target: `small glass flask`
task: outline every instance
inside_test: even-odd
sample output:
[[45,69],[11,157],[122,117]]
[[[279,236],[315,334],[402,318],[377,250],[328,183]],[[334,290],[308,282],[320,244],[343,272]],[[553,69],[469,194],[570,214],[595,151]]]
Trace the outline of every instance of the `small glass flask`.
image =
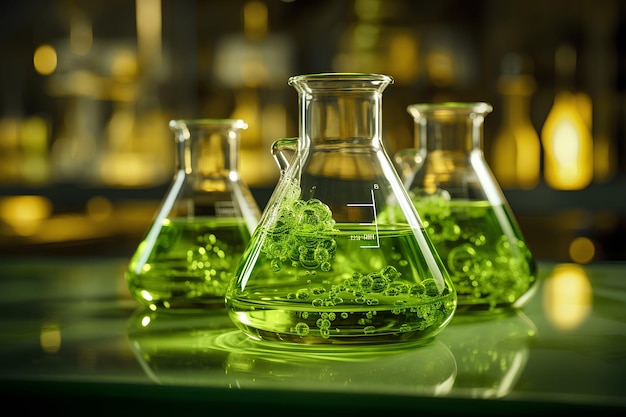
[[169,125],[176,138],[177,169],[169,189],[147,233],[131,259],[126,274],[127,284],[132,295],[142,304],[152,309],[160,308],[173,309],[199,308],[213,305],[223,307],[226,288],[232,277],[242,253],[259,221],[260,211],[247,185],[240,179],[238,169],[240,131],[247,128],[247,123],[238,119],[199,119],[195,120],[172,120]]
[[448,324],[456,308],[456,296],[446,270],[431,243],[383,145],[381,122],[382,91],[393,81],[390,76],[375,74],[326,73],[290,77],[289,84],[299,92],[300,137],[274,141],[272,152],[282,171],[280,180],[271,197],[226,295],[227,308],[235,324],[252,339],[326,345],[370,343],[419,342],[430,340]]
[[472,312],[495,313],[507,308],[521,306],[529,297],[536,281],[536,264],[507,201],[484,158],[482,145],[484,119],[493,109],[489,103],[468,103],[414,104],[408,106],[408,112],[414,117],[414,148],[400,150],[395,156],[396,167],[432,241],[448,269],[458,296],[457,313]]

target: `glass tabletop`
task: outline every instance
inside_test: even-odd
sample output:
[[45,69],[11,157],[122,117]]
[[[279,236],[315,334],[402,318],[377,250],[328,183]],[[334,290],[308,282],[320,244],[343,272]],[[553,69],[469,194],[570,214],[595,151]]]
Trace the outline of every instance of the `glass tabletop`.
[[626,410],[626,280],[626,263],[608,263],[584,265],[539,262],[540,284],[528,303],[520,310],[497,316],[458,316],[428,345],[368,346],[326,349],[312,346],[251,341],[235,328],[223,309],[182,313],[158,312],[142,309],[129,295],[123,275],[127,260],[122,258],[17,258],[0,260],[0,383],[6,398],[30,397],[33,402],[20,402],[21,407],[39,407],[43,404],[69,404],[80,400],[93,414],[108,409],[140,409],[148,403],[160,410],[220,405],[244,412],[290,407],[301,415],[306,409],[313,414],[354,411],[369,414],[420,409],[460,415],[540,410],[555,413],[587,410],[608,412]]

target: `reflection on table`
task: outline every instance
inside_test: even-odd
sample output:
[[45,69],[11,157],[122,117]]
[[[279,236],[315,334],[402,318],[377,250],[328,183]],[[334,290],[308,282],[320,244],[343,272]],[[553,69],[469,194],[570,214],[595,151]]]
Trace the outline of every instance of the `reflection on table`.
[[626,264],[614,263],[586,265],[539,263],[540,284],[534,297],[519,310],[496,316],[456,315],[448,326],[427,345],[413,345],[341,347],[259,342],[248,338],[237,329],[223,309],[181,313],[141,310],[129,294],[122,276],[128,260],[115,258],[53,259],[5,259],[0,261],[0,388],[7,397],[16,398],[25,395],[58,404],[81,400],[98,401],[111,410],[124,402],[132,403],[137,395],[171,408],[191,401],[201,409],[207,401],[228,404],[235,398],[247,398],[237,407],[252,407],[255,401],[268,405],[291,401],[317,401],[319,408],[328,397],[341,409],[374,412],[373,406],[364,404],[363,398],[394,399],[390,409],[442,409],[467,416],[472,411],[484,417],[483,407],[489,407],[489,416],[514,410],[591,411],[600,413],[626,410],[626,387],[622,381],[626,370],[626,280]]
[[225,312],[216,309],[208,316],[156,313],[143,310],[129,320],[129,343],[146,373],[157,383],[184,385],[193,384],[226,386],[230,388],[266,388],[292,390],[313,388],[321,391],[422,395],[435,396],[450,393],[457,372],[454,358],[447,346],[436,340],[424,346],[405,344],[390,346],[367,345],[355,347],[302,345],[254,341],[235,328]]

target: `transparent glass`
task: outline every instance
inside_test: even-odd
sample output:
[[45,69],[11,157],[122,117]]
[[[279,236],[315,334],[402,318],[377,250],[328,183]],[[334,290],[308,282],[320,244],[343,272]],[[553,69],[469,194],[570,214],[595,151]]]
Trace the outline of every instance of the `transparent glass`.
[[149,229],[130,261],[126,275],[127,283],[131,293],[140,303],[151,308],[198,308],[212,305],[224,307],[224,298],[227,286],[234,273],[241,255],[260,219],[260,211],[249,189],[239,176],[238,167],[240,132],[248,126],[244,121],[236,119],[199,119],[195,120],[172,120],[169,125],[176,138],[177,169],[169,189]]
[[433,243],[448,269],[458,296],[458,312],[497,312],[507,308],[521,306],[529,297],[536,282],[536,265],[511,209],[484,158],[482,147],[484,118],[492,111],[492,106],[486,103],[443,103],[439,104],[414,104],[407,107],[414,119],[415,147],[401,150],[395,155],[395,162],[410,196]]
[[244,332],[254,339],[313,344],[350,344],[429,340],[447,325],[456,308],[456,296],[446,270],[431,243],[393,165],[384,148],[381,133],[382,92],[393,80],[386,75],[327,73],[291,77],[288,83],[299,92],[299,138],[278,139],[273,145],[273,154],[281,169],[281,177],[270,199],[226,295],[226,304],[232,319]]

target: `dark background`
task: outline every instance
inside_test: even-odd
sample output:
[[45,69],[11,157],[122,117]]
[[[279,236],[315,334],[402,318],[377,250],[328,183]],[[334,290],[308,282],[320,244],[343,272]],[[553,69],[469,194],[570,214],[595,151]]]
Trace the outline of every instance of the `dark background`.
[[[495,106],[485,122],[485,153],[492,162],[491,145],[503,122],[503,97],[497,85],[504,72],[517,71],[532,75],[536,85],[531,95],[527,114],[539,135],[557,92],[564,87],[587,94],[593,103],[592,135],[606,137],[612,149],[603,174],[578,191],[551,189],[541,178],[533,188],[502,187],[532,251],[540,259],[581,262],[626,260],[625,144],[626,112],[626,3],[618,0],[473,0],[416,1],[387,0],[199,1],[62,0],[3,1],[0,10],[0,254],[15,256],[44,255],[131,255],[147,227],[172,178],[174,142],[166,124],[172,118],[243,117],[252,126],[242,134],[241,174],[263,208],[277,180],[278,170],[269,154],[269,146],[276,137],[297,135],[297,94],[286,82],[290,75],[328,71],[381,72],[393,76],[396,82],[384,91],[383,122],[388,153],[413,144],[413,123],[405,108],[410,103],[436,101],[487,101]],[[143,49],[138,40],[137,12],[139,4],[160,5],[160,44]],[[576,51],[576,70],[572,78],[558,77],[555,66],[556,50],[567,43]],[[58,63],[54,73],[40,74],[33,65],[35,50],[46,43],[57,50]],[[82,35],[89,50],[78,54],[72,45],[72,37]],[[28,136],[25,130],[43,124],[45,133]],[[127,120],[116,130],[111,130],[112,121]],[[109,132],[126,132],[129,137],[111,136]],[[116,119],[120,113],[131,119]],[[244,9],[252,13],[246,21]],[[266,11],[267,21],[258,18]]]

